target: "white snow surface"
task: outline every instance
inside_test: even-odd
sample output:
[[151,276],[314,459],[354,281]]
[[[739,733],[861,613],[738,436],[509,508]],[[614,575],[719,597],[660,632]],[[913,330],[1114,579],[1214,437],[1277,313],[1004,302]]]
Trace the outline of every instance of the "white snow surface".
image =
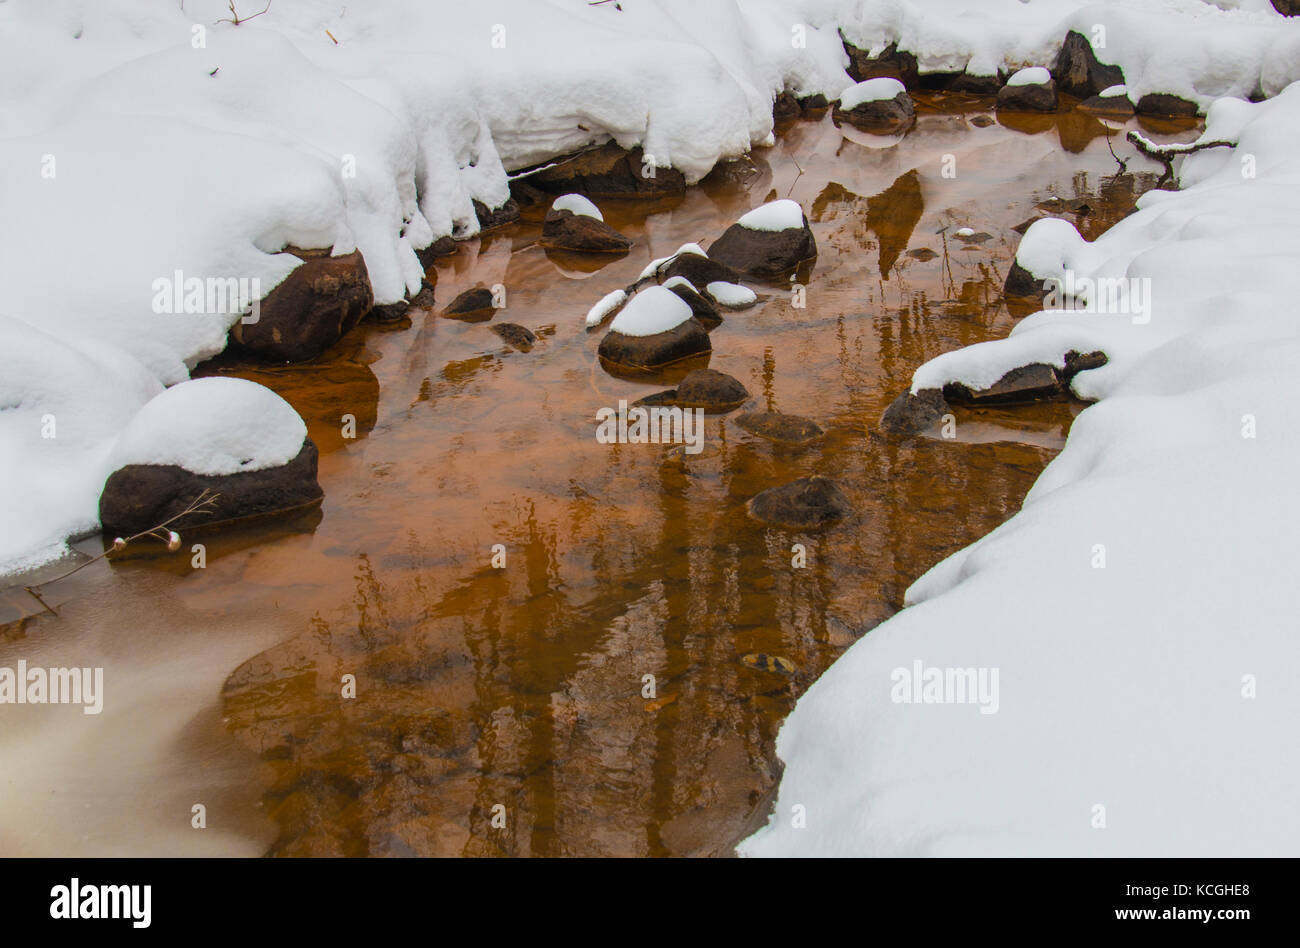
[[737,222],[740,226],[750,230],[769,232],[776,232],[792,229],[801,229],[804,225],[803,211],[798,202],[788,199],[780,199],[760,206],[743,215]]
[[1127,97],[1127,86],[1123,84],[1118,84],[1107,87],[1098,94],[1100,98]]
[[291,461],[301,450],[308,431],[300,416],[282,397],[263,386],[238,378],[207,377],[183,382],[159,393],[134,415],[116,441],[109,458],[110,471],[132,464],[176,465],[199,475],[227,475],[278,467]]
[[1006,84],[1010,86],[1035,85],[1043,85],[1051,80],[1051,75],[1048,69],[1041,67],[1030,67],[1019,70],[1009,77]]
[[757,301],[757,296],[753,290],[742,285],[723,281],[714,281],[706,285],[706,292],[714,301],[723,306],[731,308],[741,308],[751,305]]
[[653,259],[640,273],[638,280],[643,280],[652,277],[660,267],[674,258],[683,254],[690,254],[707,257],[707,253],[695,242],[683,244],[671,255]]
[[603,217],[596,205],[584,196],[577,194],[567,194],[556,199],[553,203],[551,209],[556,211],[567,210],[576,215],[591,217],[603,222]]
[[840,107],[845,110],[851,110],[860,105],[870,102],[895,99],[900,93],[906,93],[904,85],[898,80],[886,77],[880,77],[867,80],[851,86],[843,91],[840,96]]
[[[1226,99],[1210,108],[1204,139],[1236,140],[1237,149],[1211,149],[1177,160],[1183,190],[1143,195],[1137,211],[1090,244],[1062,222],[1039,221],[1024,236],[1025,253],[1053,275],[1149,281],[1150,320],[1125,312],[1042,312],[1020,321],[1008,338],[944,354],[916,371],[913,389],[957,381],[980,386],[1029,361],[1060,365],[1065,351],[1105,351],[1109,364],[1074,377],[1074,392],[1096,402],[1076,418],[1062,453],[1045,469],[1017,514],[991,534],[934,566],[906,592],[907,608],[857,641],[804,695],[778,735],[777,751],[786,766],[771,822],[739,847],[747,855],[915,855],[1282,856],[1300,851],[1294,730],[1300,707],[1292,671],[1300,662],[1300,637],[1295,636],[1295,544],[1291,528],[1300,518],[1293,473],[1300,460],[1300,408],[1293,382],[1300,346],[1294,303],[1294,273],[1300,260],[1300,85],[1261,105]],[[998,670],[997,713],[970,703],[908,703],[895,677],[919,660],[925,668]],[[1255,155],[1258,177],[1243,177],[1241,155]],[[806,829],[790,825],[795,805],[805,808]]]
[[598,326],[607,316],[626,301],[628,296],[624,289],[617,289],[609,293],[595,304],[589,311],[585,319],[585,324],[587,328]]
[[[155,389],[183,381],[197,363],[223,349],[238,306],[204,313],[156,312],[154,284],[162,278],[240,279],[267,293],[301,263],[285,246],[362,252],[378,303],[396,302],[421,287],[417,251],[442,235],[475,235],[474,199],[494,208],[508,199],[507,174],[611,139],[697,181],[723,159],[772,143],[771,102],[780,91],[834,98],[851,84],[840,36],[874,53],[893,42],[917,54],[922,72],[966,70],[983,75],[1052,61],[1068,29],[1106,28],[1105,57],[1123,67],[1133,100],[1150,91],[1172,92],[1205,106],[1219,96],[1274,95],[1300,74],[1300,21],[1281,18],[1265,0],[1032,0],[926,0],[633,0],[593,6],[585,0],[497,0],[490,4],[396,0],[279,2],[235,27],[226,0],[5,0],[0,3],[0,279],[7,336],[23,343],[0,350],[0,375],[22,405],[56,402],[101,453],[144,401],[136,383]],[[29,459],[3,475],[11,487],[0,509],[0,573],[49,559],[63,549],[56,537],[94,528],[92,496],[102,481],[97,464],[70,461],[29,425],[7,416],[0,456]],[[78,374],[60,380],[19,363],[44,346],[51,352],[33,358],[77,362]],[[73,404],[120,385],[124,375],[134,380],[112,413]]]
[[691,307],[676,294],[660,285],[654,285],[639,290],[611,322],[609,329],[629,336],[642,337],[655,335],[670,331],[692,317]]

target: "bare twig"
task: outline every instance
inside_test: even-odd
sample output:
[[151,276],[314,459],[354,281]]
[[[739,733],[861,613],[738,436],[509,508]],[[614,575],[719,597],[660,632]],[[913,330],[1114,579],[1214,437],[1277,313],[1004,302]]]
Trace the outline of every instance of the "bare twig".
[[1157,184],[1163,184],[1173,178],[1173,162],[1175,158],[1212,148],[1221,147],[1235,148],[1237,143],[1224,140],[1160,145],[1148,139],[1136,130],[1130,130],[1125,137],[1144,155],[1165,165],[1165,171]]
[[205,488],[198,497],[179,513],[152,527],[126,538],[116,538],[111,547],[100,554],[83,562],[61,574],[36,585],[28,585],[23,588],[36,599],[46,611],[57,616],[58,612],[48,605],[38,592],[42,587],[66,578],[103,558],[126,548],[130,543],[148,536],[155,537],[170,546],[172,535],[166,528],[177,521],[192,514],[211,515],[211,506],[219,496]]
[[233,18],[222,18],[215,22],[229,22],[236,26],[242,23],[262,15],[268,11],[271,4],[272,0],[268,0],[265,8],[257,13],[241,18],[236,10],[234,0],[229,0],[228,6]]

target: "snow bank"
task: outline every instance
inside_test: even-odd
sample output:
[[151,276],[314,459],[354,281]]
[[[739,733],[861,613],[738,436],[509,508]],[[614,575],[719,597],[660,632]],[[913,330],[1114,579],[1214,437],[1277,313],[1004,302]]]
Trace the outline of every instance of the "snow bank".
[[176,465],[199,475],[226,475],[283,466],[299,454],[307,434],[305,424],[294,409],[279,395],[260,385],[243,379],[210,377],[183,382],[160,393],[137,412],[116,441],[109,459],[110,472],[130,464]]
[[670,331],[692,317],[691,307],[672,291],[661,286],[655,285],[640,290],[610,324],[610,330],[629,336],[649,336]]
[[576,215],[591,217],[603,222],[603,217],[597,206],[584,196],[576,194],[567,194],[556,199],[552,205],[552,210],[559,211],[567,210]]
[[867,80],[856,84],[843,91],[839,97],[841,109],[851,110],[860,105],[870,102],[893,99],[907,90],[900,81],[885,77]]
[[772,232],[803,228],[803,212],[799,202],[787,199],[781,199],[760,206],[742,216],[737,222],[740,226],[750,230]]
[[[1059,363],[1066,350],[1104,350],[1111,361],[1074,379],[1076,393],[1100,401],[1077,417],[1064,450],[1041,475],[1019,513],[992,534],[935,566],[907,591],[908,608],[858,641],[804,696],[780,733],[777,749],[786,766],[773,818],[740,848],[749,855],[1293,855],[1300,847],[1293,732],[1300,704],[1290,671],[1299,663],[1292,526],[1300,516],[1293,472],[1300,460],[1300,409],[1293,382],[1300,345],[1293,299],[1300,235],[1294,224],[1300,183],[1300,86],[1260,105],[1227,100],[1211,108],[1205,138],[1238,140],[1236,149],[1210,149],[1178,161],[1184,191],[1147,193],[1136,212],[1090,245],[1044,220],[1024,236],[1031,251],[1085,279],[1138,280],[1151,294],[1148,321],[1131,312],[1043,312],[1021,321],[1007,339],[945,354],[917,371],[918,388],[953,380],[983,384],[1028,361]],[[968,668],[975,701],[926,701],[961,696],[944,684]],[[791,826],[794,806],[804,807],[806,829]],[[1257,177],[1243,175],[1244,157],[1253,156]]]

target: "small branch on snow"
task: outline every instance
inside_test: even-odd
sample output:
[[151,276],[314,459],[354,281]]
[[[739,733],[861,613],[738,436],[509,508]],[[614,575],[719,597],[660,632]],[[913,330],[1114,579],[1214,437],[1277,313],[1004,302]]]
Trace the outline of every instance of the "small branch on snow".
[[1136,130],[1130,130],[1125,137],[1144,155],[1165,165],[1165,171],[1160,180],[1159,185],[1173,178],[1173,159],[1216,147],[1235,148],[1237,143],[1224,140],[1216,140],[1204,142],[1183,143],[1160,145],[1148,139]]
[[251,19],[264,14],[269,10],[272,0],[267,0],[267,3],[263,10],[245,17],[240,17],[235,7],[234,0],[229,0],[228,6],[233,18],[222,18],[215,22],[229,22],[236,26]]

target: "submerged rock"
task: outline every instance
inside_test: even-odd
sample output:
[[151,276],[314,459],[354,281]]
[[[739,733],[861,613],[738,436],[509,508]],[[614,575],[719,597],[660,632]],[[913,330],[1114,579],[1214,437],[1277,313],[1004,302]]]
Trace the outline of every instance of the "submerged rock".
[[487,205],[477,199],[473,199],[473,206],[480,225],[480,233],[489,232],[518,222],[520,218],[520,210],[518,204],[512,197],[496,208],[488,208]]
[[489,321],[495,313],[495,298],[493,292],[485,287],[477,287],[462,292],[444,309],[442,315],[449,318],[472,322]]
[[1056,110],[1058,103],[1057,89],[1047,70],[1041,67],[1033,67],[1019,71],[1013,75],[998,93],[996,106],[999,111],[1051,112]]
[[1125,79],[1122,69],[1118,66],[1101,63],[1097,58],[1087,37],[1075,31],[1069,31],[1066,37],[1052,71],[1052,75],[1060,91],[1081,99],[1087,99],[1110,87],[1123,84]]
[[940,389],[924,389],[916,393],[905,391],[888,406],[882,416],[879,425],[880,431],[897,436],[911,436],[939,424],[943,417],[952,411]]
[[543,224],[541,243],[545,248],[577,252],[602,253],[626,253],[632,245],[632,241],[605,223],[599,211],[590,202],[578,195],[567,195],[557,200],[547,214]]
[[660,286],[650,286],[637,293],[611,322],[610,329],[598,347],[598,355],[604,361],[618,367],[647,370],[660,368],[694,357],[702,356],[712,351],[707,331],[692,315],[690,306],[670,290]]
[[236,520],[302,510],[319,504],[324,495],[317,480],[318,452],[313,442],[307,437],[298,455],[283,466],[226,475],[196,474],[178,465],[130,464],[116,470],[108,477],[99,499],[99,517],[106,536],[129,536],[149,529],[181,513],[207,491],[218,496],[202,510],[175,521],[168,528],[176,531],[210,526]]
[[507,322],[494,324],[488,328],[500,337],[511,347],[524,352],[530,351],[537,341],[536,335],[526,328],[517,324]]
[[825,477],[814,475],[763,491],[747,502],[747,510],[750,516],[761,522],[790,529],[803,530],[825,527],[852,513],[852,507],[847,498],[835,482]]
[[682,379],[677,388],[674,403],[683,408],[702,408],[708,413],[723,413],[733,410],[750,399],[750,393],[739,380],[725,373],[706,368],[693,370]]
[[671,291],[688,304],[694,317],[703,325],[705,329],[711,331],[723,323],[723,319],[713,302],[698,292],[690,282],[681,277],[674,277],[664,282],[663,287]]
[[911,98],[900,81],[885,76],[861,82],[843,92],[835,111],[836,118],[848,121],[855,126],[864,130],[884,134],[896,134],[909,128],[915,120],[915,110]]
[[1195,117],[1199,110],[1197,104],[1175,95],[1163,93],[1149,93],[1141,97],[1135,107],[1136,114],[1160,117]]
[[948,87],[950,91],[974,95],[987,96],[996,96],[1000,89],[1001,83],[997,75],[980,75],[963,72],[957,75],[949,82]]
[[745,215],[710,246],[708,253],[710,258],[741,272],[761,277],[777,277],[793,271],[802,263],[815,257],[817,253],[816,243],[806,218],[797,202],[781,200],[764,205]]
[[960,382],[950,382],[943,387],[943,395],[948,401],[978,405],[989,404],[1010,404],[1054,399],[1066,393],[1066,386],[1055,367],[1042,363],[1032,363],[1009,371],[987,389],[972,389]]
[[1118,85],[1107,89],[1097,95],[1087,98],[1077,106],[1079,110],[1105,116],[1113,116],[1125,118],[1132,116],[1135,112],[1135,107],[1128,97],[1126,86]]
[[752,412],[738,415],[734,420],[744,430],[754,435],[773,441],[788,444],[801,445],[809,443],[823,435],[823,429],[810,419],[801,416],[776,412]]
[[625,150],[612,141],[600,147],[586,151],[529,176],[532,186],[551,193],[575,192],[594,197],[658,197],[686,192],[685,176],[675,169],[650,165],[640,147]]
[[304,262],[261,301],[256,322],[237,321],[228,335],[235,346],[255,356],[278,361],[303,362],[319,356],[357,324],[373,306],[373,295],[364,260],[359,251],[335,257],[327,250],[285,249]]

